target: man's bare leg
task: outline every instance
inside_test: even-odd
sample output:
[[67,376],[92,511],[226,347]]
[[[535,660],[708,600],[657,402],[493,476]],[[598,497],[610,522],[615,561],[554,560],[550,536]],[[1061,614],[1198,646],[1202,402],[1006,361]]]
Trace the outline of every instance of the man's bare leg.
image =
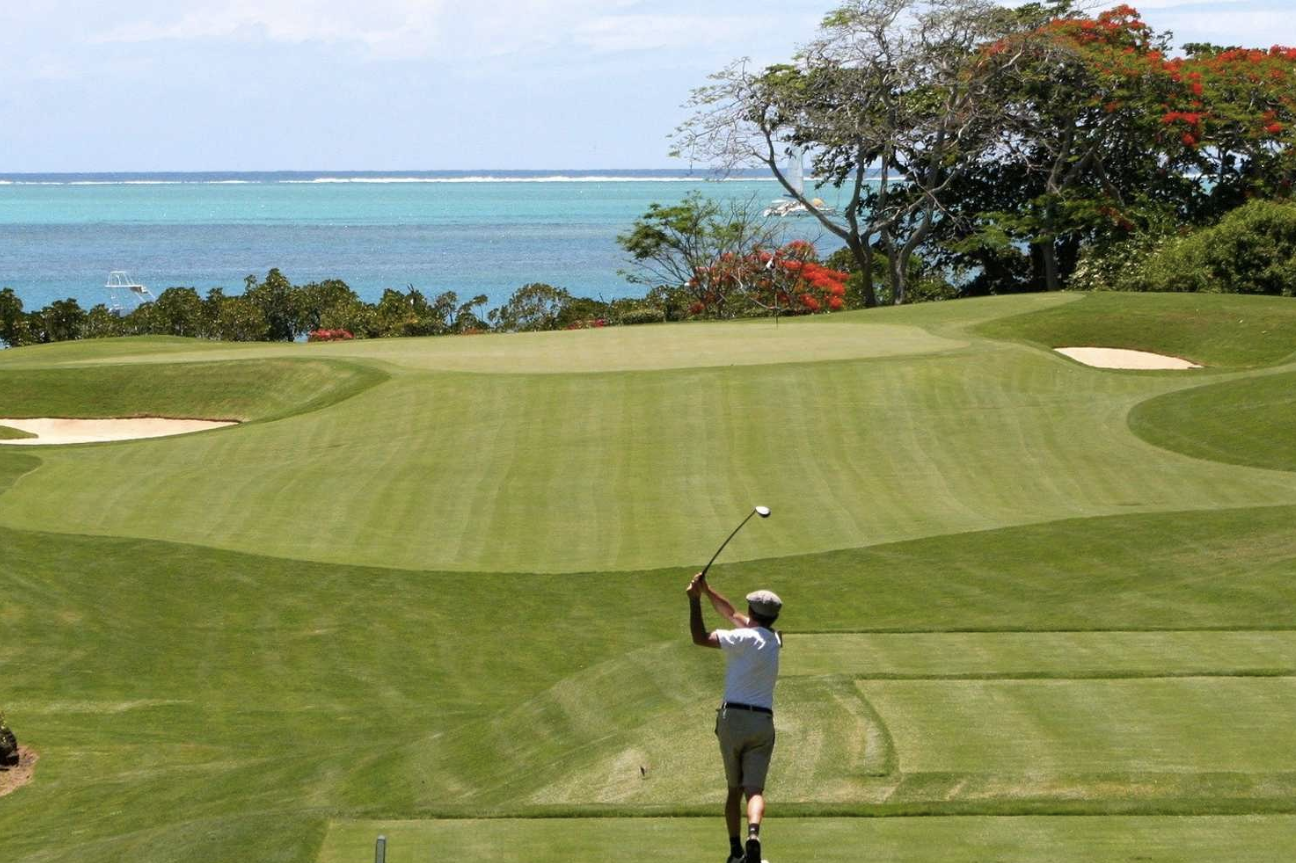
[[749,828],[754,825],[758,828],[763,818],[765,803],[763,795],[763,788],[757,789],[747,789],[747,816]]
[[765,807],[763,788],[746,788],[747,800],[748,838],[746,845],[746,863],[761,863],[760,834],[760,827]]

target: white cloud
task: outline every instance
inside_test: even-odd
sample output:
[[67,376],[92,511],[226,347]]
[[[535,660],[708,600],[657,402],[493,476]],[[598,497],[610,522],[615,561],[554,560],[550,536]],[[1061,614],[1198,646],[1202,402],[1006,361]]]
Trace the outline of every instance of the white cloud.
[[1247,9],[1220,14],[1203,11],[1169,11],[1155,20],[1157,28],[1173,30],[1176,43],[1199,41],[1255,47],[1268,47],[1275,44],[1296,45],[1296,20],[1290,12],[1273,9]]
[[371,45],[435,40],[439,16],[445,5],[444,0],[371,0],[363,5],[345,0],[294,0],[290,2],[260,2],[252,0],[200,0],[179,16],[137,19],[92,35],[88,41],[95,43],[128,43],[170,40],[263,38],[281,42],[352,42]]
[[574,35],[578,44],[600,52],[679,49],[736,42],[757,37],[777,25],[777,21],[767,16],[736,16],[651,15],[636,14],[615,16],[601,16],[579,24]]

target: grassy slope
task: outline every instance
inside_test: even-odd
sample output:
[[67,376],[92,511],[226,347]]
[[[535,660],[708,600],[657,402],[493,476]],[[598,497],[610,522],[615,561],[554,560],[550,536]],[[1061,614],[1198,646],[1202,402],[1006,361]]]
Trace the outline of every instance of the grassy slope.
[[1024,316],[993,319],[977,331],[992,338],[1017,339],[1045,347],[1099,346],[1142,350],[1187,358],[1211,367],[1247,368],[1280,362],[1296,352],[1296,306],[1284,298],[1197,294],[1187,295],[1098,293],[1083,296],[1080,300]]
[[181,418],[245,420],[276,417],[319,408],[342,401],[387,378],[377,369],[356,364],[293,359],[266,361],[242,361],[149,366],[110,365],[66,368],[25,368],[0,370],[0,413],[11,418],[52,416],[61,417],[108,418],[126,416],[163,416]]
[[[436,574],[322,565],[135,540],[63,537],[4,530],[0,578],[12,597],[0,613],[7,654],[0,666],[14,728],[43,754],[37,784],[6,800],[0,823],[0,854],[6,860],[157,859],[303,859],[303,837],[320,840],[327,818],[594,807],[628,815],[666,805],[701,814],[714,806],[714,767],[707,723],[718,681],[718,657],[684,645],[680,571],[578,576]],[[1285,625],[1293,599],[1291,508],[1113,518],[981,533],[826,555],[730,565],[717,570],[717,585],[736,592],[756,582],[773,584],[789,601],[788,628],[938,630],[960,622],[1018,628],[1227,626],[1253,630]],[[962,798],[928,776],[899,775],[849,743],[877,738],[878,715],[830,676],[786,679],[778,802],[874,811],[873,791],[920,812],[960,806],[994,812],[1013,811],[1000,797]],[[1193,798],[1202,785],[1167,785],[1140,805],[1163,812],[1182,794],[1190,811],[1231,811]],[[1281,668],[1291,660],[1284,641],[1239,651],[1237,662]],[[1198,661],[1199,642],[1163,635],[1167,668]],[[1241,794],[1245,805],[1273,807],[1294,789],[1284,782]],[[964,732],[995,739],[996,717],[958,715]],[[1090,789],[1089,807],[1104,812],[1123,791],[1110,783]],[[518,619],[510,611],[533,596],[559,612]],[[202,818],[221,825],[219,837],[185,827]],[[1021,648],[989,648],[994,663],[1011,662]],[[527,648],[508,652],[488,649],[505,637]],[[1048,561],[1031,555],[1033,547],[1063,552]],[[639,780],[640,763],[649,765],[652,780]],[[267,812],[282,826],[267,833]]]
[[[1287,476],[1200,462],[1145,444],[1129,432],[1123,417],[1136,402],[1194,382],[1170,376],[1102,374],[1021,348],[980,341],[955,354],[650,372],[524,375],[431,372],[391,366],[393,379],[325,412],[214,434],[114,446],[42,453],[44,478],[0,499],[0,521],[17,527],[185,541],[304,559],[413,568],[507,571],[624,570],[694,561],[754,501],[774,508],[779,528],[746,531],[728,552],[735,558],[754,559],[1079,516],[1296,503],[1296,487]],[[890,326],[824,324],[849,330],[869,344],[889,339]],[[821,326],[810,321],[782,328],[812,347]],[[161,366],[178,377],[239,362]],[[970,304],[964,323],[996,309],[1003,315],[1019,305]],[[13,375],[93,375],[101,369],[28,371]],[[954,312],[943,310],[945,333],[958,322]],[[140,366],[108,366],[111,373],[127,375]],[[174,389],[176,401],[203,394]]]
[[34,434],[6,426],[0,425],[0,440],[10,440],[27,439],[37,437]]
[[[869,661],[836,644],[841,667],[784,680],[777,804],[783,812],[1288,812],[1296,783],[1217,733],[1161,738],[1178,756],[1219,770],[1170,773],[1112,750],[1100,722],[1074,728],[1094,760],[1031,775],[933,747],[916,763],[912,728],[1003,746],[1003,728],[1032,730],[1042,685],[1073,686],[1077,705],[1121,675],[1205,671],[1215,678],[1127,681],[1124,720],[1140,734],[1153,733],[1170,690],[1185,723],[1209,728],[1238,704],[1283,708],[1285,696],[1241,697],[1289,672],[1295,506],[1252,506],[1296,502],[1289,476],[1191,461],[1135,440],[1121,421],[1131,404],[1187,384],[1170,376],[1095,373],[1016,347],[974,342],[956,356],[578,377],[445,376],[383,360],[392,380],[321,412],[199,437],[0,457],[0,524],[36,521],[62,530],[159,533],[212,546],[235,536],[272,554],[412,561],[507,561],[516,568],[563,569],[600,556],[629,572],[561,576],[400,571],[314,563],[140,540],[1,531],[0,674],[14,727],[43,753],[37,781],[0,807],[0,860],[313,860],[322,842],[326,861],[372,842],[373,825],[330,821],[450,814],[715,812],[715,766],[707,722],[718,684],[718,658],[683,644],[682,570],[644,571],[654,560],[696,557],[754,496],[773,487],[778,518],[735,542],[733,557],[782,556],[718,569],[717,584],[736,593],[759,581],[786,596],[790,631],[931,633],[925,661],[879,683],[910,688],[969,673],[965,630],[1041,632],[1031,648],[1000,635],[976,645],[985,669],[1016,669],[1034,651],[1038,681],[962,680],[964,699],[905,699],[887,716],[852,681]],[[1186,845],[1266,860],[1287,819],[787,821],[781,855],[827,860],[869,844],[902,860],[932,849],[1015,860],[1110,858],[1128,850],[1166,861]],[[467,860],[507,857],[515,843],[536,843],[536,860],[602,859],[656,830],[666,854],[695,854],[720,828],[716,820],[579,824],[403,825]],[[922,321],[954,341],[969,322],[1071,300],[1051,296],[887,311],[879,321]],[[1062,664],[1054,630],[1163,630],[1143,652]],[[1128,513],[804,555],[842,535],[850,545],[1022,521],[1124,511]],[[1062,727],[1027,738],[1046,761],[1069,745]],[[1280,720],[1255,729],[1275,749],[1291,748]],[[134,349],[128,341],[99,347],[101,362],[117,363]],[[1036,687],[1015,699],[991,698],[1009,682]],[[1011,706],[1009,724],[977,703]],[[390,433],[380,444],[356,436],[370,428]],[[660,456],[639,439],[664,434]],[[517,652],[494,649],[505,638],[526,646]]]
[[305,345],[273,344],[244,344],[213,347],[213,343],[186,342],[145,343],[136,351],[134,340],[109,340],[84,353],[65,349],[42,353],[8,352],[15,356],[0,356],[0,369],[6,360],[17,366],[96,362],[162,364],[211,360],[215,354],[236,359],[275,359],[287,356],[321,359],[356,359],[419,371],[563,373],[658,370],[718,366],[774,365],[791,362],[820,362],[953,351],[966,346],[966,339],[939,336],[911,323],[874,324],[863,334],[855,324],[868,319],[848,314],[829,320],[812,321],[813,335],[809,339],[801,321],[776,323],[767,321],[614,328],[580,331],[353,341]]
[[1292,471],[1296,467],[1296,374],[1286,373],[1215,384],[1155,398],[1136,406],[1130,416],[1130,426],[1135,433],[1153,444],[1198,458],[1234,464]]

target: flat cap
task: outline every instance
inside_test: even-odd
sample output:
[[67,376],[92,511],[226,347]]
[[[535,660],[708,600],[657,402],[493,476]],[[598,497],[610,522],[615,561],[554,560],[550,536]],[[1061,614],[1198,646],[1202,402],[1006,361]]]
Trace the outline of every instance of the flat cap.
[[772,591],[761,589],[748,594],[746,600],[753,611],[765,618],[774,618],[778,616],[782,607],[782,600]]

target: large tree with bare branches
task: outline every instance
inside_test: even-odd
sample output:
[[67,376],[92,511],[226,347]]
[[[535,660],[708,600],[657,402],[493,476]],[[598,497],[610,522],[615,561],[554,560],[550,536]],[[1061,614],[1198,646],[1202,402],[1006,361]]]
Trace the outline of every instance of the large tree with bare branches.
[[[766,165],[790,196],[848,247],[862,277],[861,293],[866,307],[879,304],[874,275],[874,254],[884,253],[891,302],[903,303],[910,258],[943,213],[945,194],[994,138],[999,107],[990,96],[992,79],[1012,67],[1008,57],[988,59],[981,47],[1005,38],[1014,26],[1014,17],[985,0],[850,0],[825,18],[817,38],[802,49],[793,63],[754,71],[742,60],[713,76],[713,83],[696,90],[690,102],[696,112],[676,133],[676,153],[725,171],[753,165]],[[845,194],[839,213],[816,204],[813,196],[793,185],[782,165],[791,147],[804,147],[811,155],[813,173]]]

